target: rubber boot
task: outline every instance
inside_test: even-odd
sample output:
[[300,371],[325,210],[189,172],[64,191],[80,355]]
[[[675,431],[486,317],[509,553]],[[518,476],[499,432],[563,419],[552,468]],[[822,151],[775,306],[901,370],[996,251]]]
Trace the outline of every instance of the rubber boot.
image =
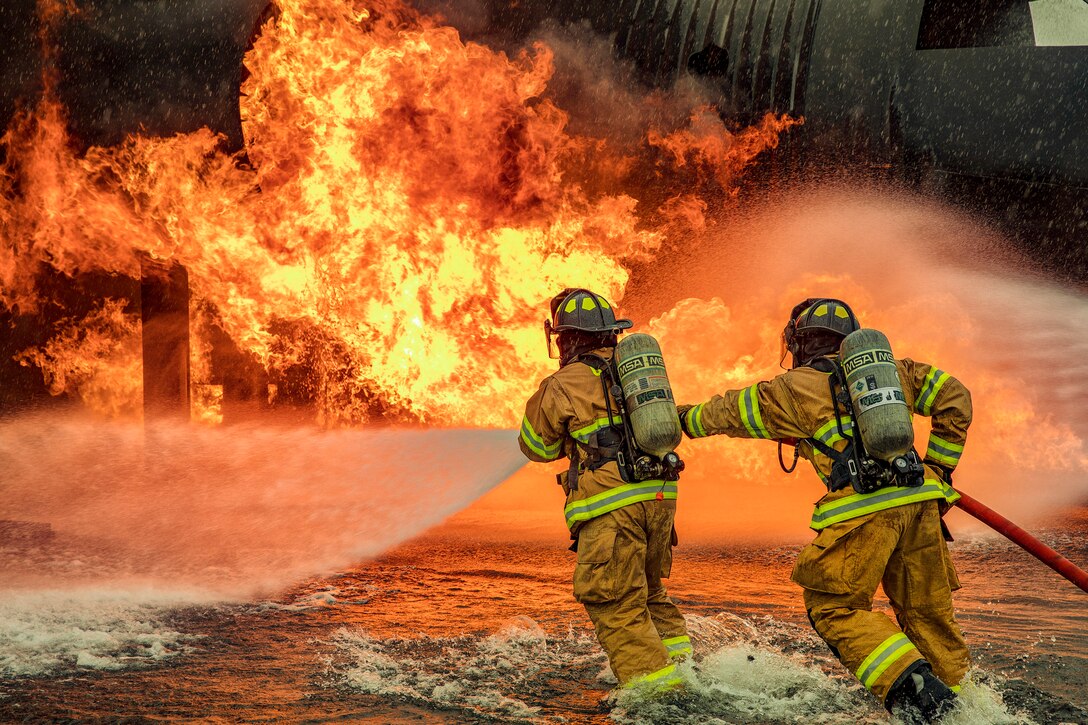
[[901,675],[893,685],[885,701],[886,708],[903,719],[909,725],[927,725],[940,722],[941,718],[954,707],[957,695],[933,674],[930,664],[921,659]]

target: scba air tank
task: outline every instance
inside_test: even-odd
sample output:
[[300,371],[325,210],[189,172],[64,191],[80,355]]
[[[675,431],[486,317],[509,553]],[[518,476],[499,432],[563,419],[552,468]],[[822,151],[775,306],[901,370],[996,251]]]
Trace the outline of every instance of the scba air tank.
[[846,336],[841,345],[840,357],[854,414],[854,423],[868,454],[874,458],[889,462],[913,449],[914,435],[910,409],[907,405],[889,342],[885,334],[873,329],[860,329]]
[[668,379],[660,346],[654,337],[642,333],[634,333],[623,337],[616,347],[616,368],[622,390],[632,432],[639,449],[660,459],[675,449],[682,439],[682,433],[671,388]]

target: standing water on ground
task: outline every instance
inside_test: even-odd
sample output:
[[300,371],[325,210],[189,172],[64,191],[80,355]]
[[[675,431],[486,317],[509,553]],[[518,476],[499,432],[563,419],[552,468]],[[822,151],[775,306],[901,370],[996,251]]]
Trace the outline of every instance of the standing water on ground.
[[[798,591],[787,579],[800,542],[680,544],[670,590],[687,615],[696,652],[685,693],[658,701],[621,701],[608,715],[597,706],[614,683],[588,621],[570,595],[571,556],[560,539],[523,538],[516,520],[481,527],[471,510],[440,527],[373,560],[289,589],[273,597],[230,603],[198,598],[190,592],[111,586],[6,593],[2,605],[0,712],[2,719],[106,718],[123,715],[174,720],[213,719],[331,720],[340,717],[377,722],[556,722],[889,723],[889,718],[834,659],[806,622]],[[987,537],[968,537],[952,549],[965,586],[957,597],[958,614],[977,664],[961,715],[950,723],[1085,723],[1088,713],[1084,685],[1088,646],[1083,594],[1001,542]],[[1087,557],[1088,511],[1082,510],[1044,531],[1044,537],[1080,561]],[[516,477],[504,487],[523,486]]]

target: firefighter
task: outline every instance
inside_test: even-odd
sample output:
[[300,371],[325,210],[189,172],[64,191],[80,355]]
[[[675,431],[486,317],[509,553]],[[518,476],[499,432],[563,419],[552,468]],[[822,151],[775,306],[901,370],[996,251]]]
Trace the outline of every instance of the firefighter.
[[574,577],[574,596],[585,608],[620,686],[667,690],[681,683],[674,663],[692,652],[683,616],[671,601],[662,580],[669,576],[675,539],[673,525],[677,487],[675,481],[634,480],[629,470],[621,471],[619,459],[624,445],[624,425],[610,391],[611,363],[618,334],[632,326],[631,320],[617,319],[606,299],[586,289],[566,289],[551,300],[551,319],[544,323],[550,356],[554,357],[553,336],[558,348],[559,370],[544,379],[527,403],[519,437],[520,448],[531,461],[546,462],[568,457],[569,469],[557,477],[566,495],[565,515],[577,555]]
[[[834,460],[844,460],[847,444],[853,445],[853,423],[833,399],[829,382],[843,338],[860,327],[849,306],[836,299],[808,299],[794,307],[783,333],[784,352],[792,353],[793,368],[773,379],[719,395],[700,405],[678,407],[684,432],[692,438],[715,435],[785,440],[794,439],[796,455],[809,460],[828,490],[817,504],[811,525],[818,535],[799,555],[791,579],[802,587],[810,623],[839,659],[886,707],[918,722],[935,722],[954,705],[955,693],[969,666],[969,653],[953,614],[951,591],[960,587],[945,541],[942,513],[960,497],[951,487],[951,474],[961,456],[972,414],[970,393],[959,381],[935,367],[908,359],[893,360],[909,411],[931,418],[932,429],[922,467],[915,459],[915,484],[883,486],[869,493],[857,493],[851,484],[842,485]],[[874,591],[882,583],[898,621],[872,611]]]

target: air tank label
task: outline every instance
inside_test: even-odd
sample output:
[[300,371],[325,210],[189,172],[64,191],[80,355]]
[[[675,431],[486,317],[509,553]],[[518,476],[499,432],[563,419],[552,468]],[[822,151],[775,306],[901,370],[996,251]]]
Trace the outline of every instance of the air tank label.
[[620,377],[624,377],[630,373],[636,370],[647,367],[665,367],[662,355],[643,355],[626,361],[618,365],[618,372]]
[[657,389],[653,390],[648,390],[638,394],[635,399],[635,405],[642,405],[655,399],[659,399],[665,401],[671,401],[672,399],[671,390],[663,389]]
[[852,384],[851,388],[855,397],[867,391],[874,391],[878,389],[878,384],[875,375],[868,375],[863,378],[859,378]]
[[659,376],[645,375],[623,385],[623,389],[625,396],[630,397],[638,393],[649,389],[662,388],[669,389],[669,384],[666,376]]
[[855,398],[854,405],[857,413],[860,414],[870,409],[884,405],[894,403],[906,404],[904,396],[901,390],[893,387],[880,388]]
[[891,352],[883,350],[871,350],[858,353],[846,360],[843,364],[843,368],[846,375],[849,376],[861,366],[872,364],[895,364],[895,359]]

